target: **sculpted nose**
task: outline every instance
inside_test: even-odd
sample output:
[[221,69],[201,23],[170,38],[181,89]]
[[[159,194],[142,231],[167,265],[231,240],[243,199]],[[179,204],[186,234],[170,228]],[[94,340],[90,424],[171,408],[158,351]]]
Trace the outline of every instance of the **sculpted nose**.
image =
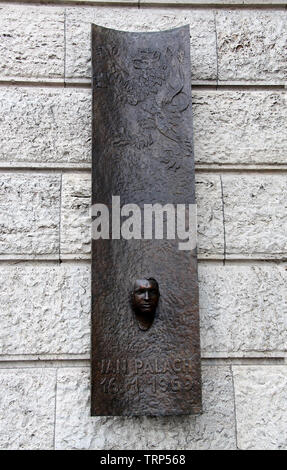
[[147,300],[149,299],[149,294],[147,290],[144,295],[144,299]]

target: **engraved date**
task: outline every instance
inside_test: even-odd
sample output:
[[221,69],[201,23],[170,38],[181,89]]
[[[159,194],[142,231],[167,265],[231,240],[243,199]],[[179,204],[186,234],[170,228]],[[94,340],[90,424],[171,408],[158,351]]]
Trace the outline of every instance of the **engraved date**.
[[180,377],[182,378],[174,377],[170,378],[164,377],[159,377],[154,375],[143,380],[141,376],[137,376],[131,377],[122,384],[120,386],[116,376],[110,377],[103,377],[100,382],[101,387],[103,392],[109,394],[117,394],[121,391],[129,392],[137,394],[142,390],[146,390],[147,386],[152,393],[161,392],[165,393],[170,391],[175,392],[186,391],[190,391],[192,388],[192,381],[190,377]]

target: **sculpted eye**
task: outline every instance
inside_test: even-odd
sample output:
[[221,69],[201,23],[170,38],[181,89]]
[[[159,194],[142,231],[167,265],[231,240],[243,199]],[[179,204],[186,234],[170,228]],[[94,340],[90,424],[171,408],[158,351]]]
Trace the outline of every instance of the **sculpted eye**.
[[137,294],[141,294],[144,293],[144,290],[142,289],[138,289],[134,292]]

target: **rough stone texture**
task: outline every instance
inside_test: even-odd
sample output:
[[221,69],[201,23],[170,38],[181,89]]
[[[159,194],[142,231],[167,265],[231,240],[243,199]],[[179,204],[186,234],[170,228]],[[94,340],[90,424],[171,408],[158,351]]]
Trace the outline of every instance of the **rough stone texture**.
[[248,81],[248,80],[277,82],[286,81],[287,71],[286,53],[287,41],[287,12],[283,7],[280,11],[276,10],[266,11],[260,9],[248,10],[219,10],[216,14],[216,24],[218,43],[218,74],[219,80],[237,80]]
[[89,368],[66,368],[58,371],[57,400],[55,443],[55,449],[105,449],[109,450],[118,449],[147,449],[151,450],[160,449],[235,449],[235,433],[234,410],[231,373],[229,367],[203,367],[203,402],[204,412],[202,416],[193,417],[189,416],[157,418],[142,417],[138,418],[108,417],[90,417],[90,399]]
[[[0,266],[0,281],[1,287],[0,298],[1,312],[0,354],[88,354],[90,347],[90,264],[58,263],[22,263],[14,264],[6,263]],[[215,263],[199,262],[199,286],[201,333],[201,352],[211,355],[218,352],[242,355],[248,357],[248,353],[258,352],[264,354],[286,352],[287,346],[287,314],[285,296],[287,275],[285,262],[279,265],[266,263],[226,265]]]
[[226,243],[226,254],[246,254],[246,256],[254,254],[281,257],[286,257],[287,250],[286,223],[287,198],[286,177],[283,175],[274,174],[270,175],[266,174],[258,175],[252,173],[247,175],[238,174],[234,175],[223,174],[223,185]]
[[[223,164],[244,163],[255,164],[284,164],[287,141],[287,104],[285,91],[211,91],[194,89],[193,96],[195,159],[197,163],[208,164],[212,163]],[[22,88],[0,88],[0,124],[2,135],[2,145],[0,151],[0,161],[53,163],[91,162],[91,90]]]
[[35,173],[25,174],[27,173],[2,173],[0,176],[0,254],[29,254],[33,255],[58,253],[59,249],[59,230],[60,176]]
[[91,157],[90,141],[91,137],[91,95],[90,90],[84,90],[37,88],[10,88],[0,88],[0,120],[1,138],[0,161],[53,163],[58,162],[83,162],[90,161]]
[[39,7],[23,5],[10,6],[6,5],[0,7],[0,20],[1,30],[0,53],[0,79],[23,78],[27,79],[35,78],[39,79],[48,78],[63,78],[64,70],[64,9],[60,8]]
[[201,343],[202,351],[209,354],[213,352],[242,353],[248,357],[248,352],[268,353],[272,351],[287,351],[287,322],[286,289],[287,275],[285,263],[280,265],[267,263],[222,265],[210,263],[199,263],[199,287],[201,330]]
[[21,449],[30,450],[36,450],[53,449],[54,427],[55,394],[56,384],[56,369],[14,369],[16,370],[0,369],[0,376],[1,397],[0,404],[0,448],[3,450]]
[[251,91],[219,91],[205,91],[194,89],[193,94],[194,132],[195,158],[196,162],[203,163],[231,164],[235,163],[246,164],[286,164],[287,131],[287,103],[285,91],[261,91],[257,90]]
[[222,204],[221,193],[221,184],[219,175],[211,174],[206,175],[202,174],[200,175],[196,174],[196,189],[197,211],[197,216],[198,226],[197,230],[198,244],[198,253],[207,256],[216,254],[222,255],[224,247],[223,224]]
[[233,366],[235,393],[237,424],[238,448],[245,450],[287,450],[287,413],[286,409],[287,393],[287,366],[251,366],[247,367],[241,366]]
[[[63,175],[62,199],[61,222],[61,254],[86,254],[90,253],[91,228],[90,208],[91,186],[89,175],[82,173],[68,173]],[[196,193],[198,208],[197,214],[198,218],[198,247],[200,253],[204,255],[213,254],[218,254],[223,255],[223,225],[220,177],[217,175],[201,175],[196,177]]]
[[91,178],[89,174],[74,173],[72,174],[67,173],[63,175],[62,188],[61,230],[61,254],[83,254],[90,253],[91,247],[91,219],[90,215],[91,197]]
[[[195,157],[196,163],[205,163],[230,164],[234,163],[277,164],[285,164],[287,108],[285,91],[216,91],[194,90],[193,96]],[[2,145],[0,151],[0,161],[53,163],[64,162],[91,162],[91,131],[90,127],[91,115],[91,90],[58,89],[1,88],[0,93],[0,118],[2,137]]]
[[178,10],[170,8],[149,8],[139,9],[135,7],[111,7],[105,8],[101,7],[87,8],[67,8],[67,28],[66,39],[67,49],[66,78],[89,78],[91,73],[90,32],[92,23],[119,30],[132,31],[145,31],[164,30],[190,24],[191,44],[191,64],[193,80],[207,80],[216,78],[216,45],[214,16],[212,11],[202,10]]
[[76,354],[89,352],[90,338],[90,266],[83,264],[30,263],[8,264],[0,264],[0,310],[1,320],[0,343],[0,354],[24,354],[62,354],[67,353]]

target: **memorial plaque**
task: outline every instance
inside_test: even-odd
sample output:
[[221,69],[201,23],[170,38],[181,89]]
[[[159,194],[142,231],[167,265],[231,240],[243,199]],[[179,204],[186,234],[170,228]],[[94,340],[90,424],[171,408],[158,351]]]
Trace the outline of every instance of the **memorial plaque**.
[[190,40],[189,27],[185,26],[168,31],[135,33],[118,31],[92,25],[92,82],[93,86],[92,185],[93,222],[92,239],[92,380],[91,415],[96,416],[116,416],[197,414],[201,412],[201,387],[196,236],[196,225],[190,211],[195,207],[195,197],[190,69]]

